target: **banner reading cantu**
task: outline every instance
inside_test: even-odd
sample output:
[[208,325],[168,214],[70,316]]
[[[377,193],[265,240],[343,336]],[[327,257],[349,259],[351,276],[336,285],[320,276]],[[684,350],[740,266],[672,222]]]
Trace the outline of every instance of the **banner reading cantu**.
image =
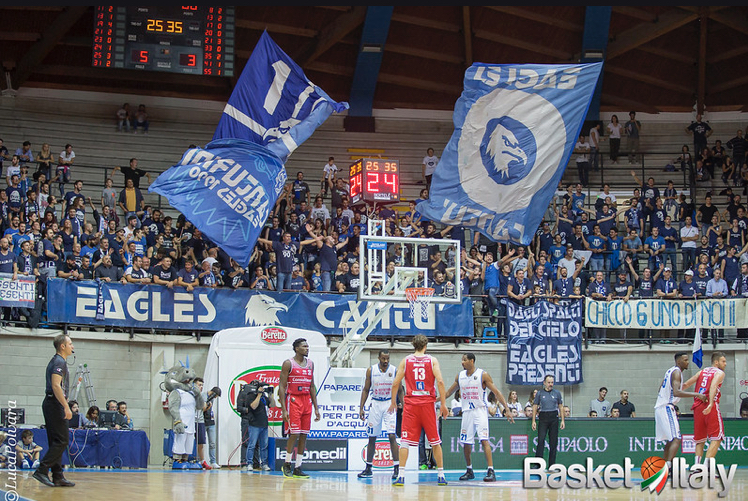
[[748,300],[744,298],[727,298],[725,299],[678,300],[642,299],[625,301],[621,300],[605,301],[597,301],[589,299],[585,300],[585,324],[587,328],[640,329],[694,329],[697,325],[704,329],[725,329],[748,328]]

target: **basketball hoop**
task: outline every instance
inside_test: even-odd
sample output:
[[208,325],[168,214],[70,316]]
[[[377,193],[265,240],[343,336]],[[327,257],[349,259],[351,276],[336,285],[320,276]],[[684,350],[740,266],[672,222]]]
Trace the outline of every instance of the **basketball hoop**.
[[428,306],[432,297],[434,296],[435,289],[428,287],[414,287],[405,289],[405,295],[410,305],[410,317],[414,318],[417,309],[420,313],[420,318],[428,318]]

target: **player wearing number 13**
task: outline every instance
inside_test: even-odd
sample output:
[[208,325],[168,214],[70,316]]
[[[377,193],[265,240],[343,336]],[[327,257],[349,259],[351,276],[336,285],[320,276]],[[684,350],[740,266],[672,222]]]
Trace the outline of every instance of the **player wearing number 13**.
[[[467,353],[462,356],[462,365],[464,370],[457,375],[454,382],[447,392],[447,397],[454,393],[459,386],[462,406],[462,420],[459,440],[463,446],[467,467],[466,473],[460,477],[460,480],[473,480],[474,476],[471,460],[471,454],[475,434],[477,434],[483,448],[487,463],[487,473],[483,480],[488,483],[496,481],[493,465],[489,435],[487,396],[486,390],[491,390],[505,410],[509,407],[502,393],[496,388],[491,377],[486,371],[475,367],[475,354]],[[513,417],[509,413],[507,417],[510,423],[514,423]]]
[[443,468],[443,454],[438,429],[435,402],[437,398],[441,401],[440,413],[442,418],[446,418],[448,414],[446,403],[446,391],[437,359],[425,354],[429,340],[424,334],[417,334],[412,341],[415,351],[400,362],[395,379],[392,385],[389,413],[395,413],[397,406],[397,395],[404,379],[406,387],[404,401],[400,452],[401,474],[394,484],[396,486],[404,486],[404,472],[408,458],[410,446],[418,446],[421,430],[425,431],[426,437],[431,445],[438,472],[438,485],[447,485]]

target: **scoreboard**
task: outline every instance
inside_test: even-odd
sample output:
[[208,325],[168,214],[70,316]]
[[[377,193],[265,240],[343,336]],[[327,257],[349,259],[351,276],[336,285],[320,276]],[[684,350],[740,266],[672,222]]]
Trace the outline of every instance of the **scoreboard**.
[[218,76],[234,76],[235,29],[235,12],[232,6],[160,6],[152,7],[110,6],[96,6],[95,10],[92,67],[116,68]]
[[399,160],[363,158],[358,160],[349,167],[349,194],[352,205],[361,202],[388,202],[399,201],[400,185]]

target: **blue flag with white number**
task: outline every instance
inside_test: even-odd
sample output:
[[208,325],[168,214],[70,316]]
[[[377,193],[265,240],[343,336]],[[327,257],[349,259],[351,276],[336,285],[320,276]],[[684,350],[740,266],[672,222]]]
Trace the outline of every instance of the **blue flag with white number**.
[[161,194],[192,223],[236,261],[246,267],[249,263],[253,248],[267,218],[284,186],[287,176],[281,159],[262,146],[241,139],[223,139],[213,141],[204,147],[187,150],[179,163],[161,174],[149,187],[149,191]]
[[340,113],[348,108],[348,102],[336,103],[320,88],[310,81],[299,66],[271,39],[267,32],[263,32],[245,67],[227,104],[212,139],[231,138],[243,139],[265,146],[285,163],[289,155],[300,145],[334,112]]
[[602,63],[565,65],[491,65],[475,63],[465,72],[463,93],[456,104],[453,116],[455,130],[433,175],[429,199],[418,204],[417,209],[426,219],[478,230],[492,240],[529,245],[563,174],[576,143],[602,67]]

